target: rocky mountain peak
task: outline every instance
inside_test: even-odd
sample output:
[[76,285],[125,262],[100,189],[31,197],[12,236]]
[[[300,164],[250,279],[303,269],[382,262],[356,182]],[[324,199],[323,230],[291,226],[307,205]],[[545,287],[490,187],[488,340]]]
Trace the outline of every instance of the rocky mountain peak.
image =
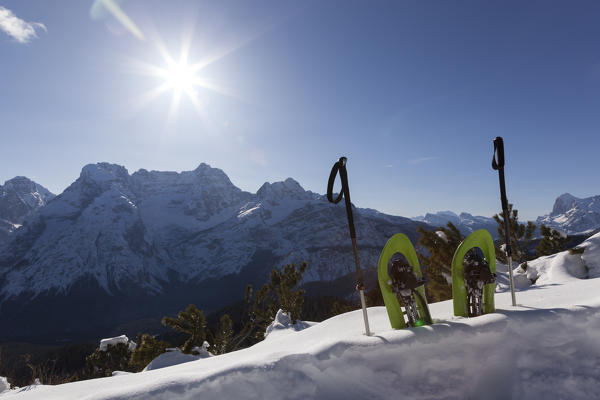
[[578,198],[568,193],[564,193],[556,199],[551,213],[537,219],[537,224],[544,224],[563,231],[569,234],[573,234],[591,231],[600,227],[600,196],[595,196],[584,198]]
[[568,193],[564,193],[558,197],[555,201],[551,215],[556,215],[564,213],[573,207],[573,204],[579,200],[578,198]]
[[79,178],[84,182],[102,184],[109,182],[118,181],[126,182],[129,177],[128,170],[124,167],[116,164],[112,164],[105,162],[102,162],[94,164],[89,164],[83,167]]
[[291,178],[288,178],[284,181],[275,182],[273,183],[265,182],[257,192],[257,197],[261,200],[280,200],[284,199],[307,200],[311,198],[311,193],[304,190],[300,184],[295,180]]
[[28,215],[35,210],[43,206],[50,200],[56,196],[48,190],[25,176],[18,176],[6,181],[4,185],[0,185],[0,218],[5,220],[13,224],[21,224]]

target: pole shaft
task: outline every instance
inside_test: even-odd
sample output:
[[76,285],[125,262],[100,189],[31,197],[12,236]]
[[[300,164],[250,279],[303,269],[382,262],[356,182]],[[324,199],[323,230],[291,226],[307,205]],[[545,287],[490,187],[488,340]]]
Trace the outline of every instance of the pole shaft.
[[502,161],[502,166],[498,168],[501,197],[501,202],[503,211],[504,223],[505,245],[505,250],[508,261],[509,278],[512,306],[516,306],[516,299],[514,287],[514,283],[512,265],[512,253],[510,231],[510,217],[506,192],[504,170]]
[[360,288],[364,288],[364,283],[362,271],[360,267],[360,261],[359,261],[357,245],[355,236],[351,238],[352,241],[353,251],[355,263],[357,279],[357,287]]
[[366,303],[363,289],[360,289],[359,291],[364,321],[365,327],[366,335],[369,336],[371,335],[368,318],[366,306]]
[[512,304],[512,306],[516,306],[516,299],[515,294],[513,277],[512,264],[512,257],[508,256],[508,265],[509,273],[510,285]]

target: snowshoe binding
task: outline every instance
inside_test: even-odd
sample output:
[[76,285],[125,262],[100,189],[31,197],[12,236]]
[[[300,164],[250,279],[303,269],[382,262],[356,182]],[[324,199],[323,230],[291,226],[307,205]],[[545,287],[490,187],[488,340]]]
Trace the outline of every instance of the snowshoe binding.
[[468,317],[475,317],[483,314],[483,287],[487,284],[494,283],[496,279],[496,274],[491,272],[487,261],[477,252],[471,250],[466,255],[463,262],[465,286],[466,288]]
[[409,326],[416,326],[423,324],[417,322],[420,321],[419,313],[414,295],[418,287],[424,285],[426,279],[418,277],[414,271],[412,266],[402,260],[396,260],[392,262],[390,270],[390,284],[392,291],[398,298],[405,308]]

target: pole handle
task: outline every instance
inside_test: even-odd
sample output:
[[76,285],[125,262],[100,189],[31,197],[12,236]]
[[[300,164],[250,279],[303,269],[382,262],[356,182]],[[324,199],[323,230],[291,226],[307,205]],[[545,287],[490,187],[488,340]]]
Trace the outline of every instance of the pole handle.
[[[329,177],[327,189],[327,197],[328,201],[335,204],[339,203],[342,199],[346,191],[348,186],[347,179],[347,175],[345,167],[347,159],[346,157],[341,157],[333,166]],[[340,173],[340,177],[342,182],[342,187],[339,194],[337,198],[333,199],[333,188],[338,172]],[[346,177],[346,179],[343,178]]]
[[492,163],[492,168],[495,170],[499,170],[504,168],[505,161],[504,160],[504,146],[502,137],[496,137],[493,142],[494,146],[494,151]]

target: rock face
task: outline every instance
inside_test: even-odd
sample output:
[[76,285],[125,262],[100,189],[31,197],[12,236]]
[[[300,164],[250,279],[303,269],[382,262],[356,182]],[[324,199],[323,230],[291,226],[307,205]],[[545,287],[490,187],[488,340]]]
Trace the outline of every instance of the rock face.
[[596,196],[580,199],[568,193],[565,193],[558,197],[555,202],[551,213],[537,219],[537,223],[546,225],[563,231],[568,234],[587,233],[600,228],[600,196]]
[[459,215],[451,211],[440,211],[436,213],[428,213],[424,216],[420,216],[413,218],[414,220],[426,223],[435,227],[446,226],[448,222],[452,222],[465,237],[477,229],[484,229],[488,230],[495,240],[498,237],[497,224],[493,218],[491,218],[480,216],[474,216],[468,213],[464,212]]
[[5,184],[0,186],[0,247],[7,242],[14,231],[23,224],[24,220],[35,211],[42,207],[55,196],[45,188],[25,177],[19,176],[5,182]]
[[[30,214],[0,252],[0,339],[42,336],[46,338],[73,339],[88,335],[111,334],[110,328],[133,320],[172,314],[191,303],[206,311],[211,311],[242,298],[246,283],[258,285],[266,280],[272,268],[291,263],[308,262],[305,281],[328,281],[354,271],[354,265],[344,206],[329,204],[324,196],[305,190],[293,179],[265,184],[254,194],[242,191],[234,185],[223,171],[203,164],[193,171],[179,173],[140,170],[130,175],[124,167],[105,163],[86,165],[77,180],[45,206]],[[375,267],[380,252],[389,237],[403,231],[416,242],[416,228],[425,224],[364,209],[354,209],[360,256],[363,267]]]

